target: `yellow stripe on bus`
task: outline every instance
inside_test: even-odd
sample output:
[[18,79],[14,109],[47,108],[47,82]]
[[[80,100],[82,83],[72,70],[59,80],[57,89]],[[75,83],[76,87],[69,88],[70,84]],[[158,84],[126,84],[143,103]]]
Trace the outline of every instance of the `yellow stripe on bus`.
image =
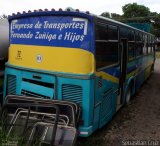
[[131,77],[132,76],[136,76],[134,75],[138,72],[138,68],[134,70],[128,74],[127,75],[127,79]]
[[111,81],[115,83],[119,83],[119,79],[118,78],[111,75],[105,72],[101,71],[100,72],[96,72],[96,75],[103,78],[104,79]]
[[10,45],[9,54],[9,64],[11,64],[17,66],[30,68],[44,70],[51,71],[68,73],[85,74],[89,74],[94,72],[95,68],[94,55],[90,52],[82,49],[76,48],[53,47],[47,46],[40,46],[26,45],[22,45],[12,44]]

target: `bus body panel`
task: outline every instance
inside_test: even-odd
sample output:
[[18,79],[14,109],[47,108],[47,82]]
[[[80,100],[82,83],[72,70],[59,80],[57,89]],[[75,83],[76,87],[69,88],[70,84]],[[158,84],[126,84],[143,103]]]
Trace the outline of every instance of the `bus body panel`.
[[68,78],[63,75],[59,76],[55,74],[51,73],[49,74],[39,70],[40,71],[31,71],[27,69],[23,68],[23,70],[14,68],[14,66],[7,65],[5,72],[5,80],[7,81],[5,87],[5,95],[17,95],[32,96],[42,98],[58,100],[64,100],[74,102],[78,104],[82,107],[83,107],[82,111],[81,120],[84,122],[82,127],[80,128],[86,129],[91,126],[93,125],[93,114],[94,94],[93,89],[94,91],[94,79],[83,79],[83,77],[79,78],[76,78],[76,76],[71,76],[74,78]]
[[9,51],[9,59],[8,63],[12,65],[23,67],[31,68],[41,70],[43,69],[47,71],[54,71],[67,73],[80,74],[90,74],[94,72],[94,57],[92,53],[88,51],[78,48],[71,48],[43,46],[20,45],[11,45]]
[[137,59],[137,64],[139,64],[141,68],[140,67],[139,72],[136,76],[136,80],[135,87],[136,91],[138,90],[143,83],[150,75],[153,70],[154,64],[154,54],[150,54],[152,55],[146,56],[142,58]]

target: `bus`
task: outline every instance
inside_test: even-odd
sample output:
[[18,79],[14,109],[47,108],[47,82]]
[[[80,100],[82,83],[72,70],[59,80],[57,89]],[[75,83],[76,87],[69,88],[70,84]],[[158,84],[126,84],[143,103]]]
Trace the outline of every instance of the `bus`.
[[150,75],[154,68],[155,56],[155,37],[151,34],[111,19],[95,15],[88,12],[81,12],[78,10],[72,11],[68,9],[63,12],[61,8],[57,11],[53,10],[49,11],[45,10],[44,11],[40,10],[32,12],[14,14],[9,17],[10,35],[9,58],[5,68],[4,99],[7,95],[28,96],[38,98],[48,99],[62,101],[69,101],[77,104],[81,106],[82,112],[78,124],[79,136],[86,137],[109,122],[117,111],[124,105],[129,103],[131,98]]

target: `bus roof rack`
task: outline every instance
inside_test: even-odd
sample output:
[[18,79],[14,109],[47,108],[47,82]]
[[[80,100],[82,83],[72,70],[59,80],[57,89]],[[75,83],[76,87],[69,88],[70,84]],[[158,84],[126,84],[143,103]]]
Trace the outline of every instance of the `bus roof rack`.
[[76,10],[71,7],[68,7],[64,10],[67,11],[74,11]]
[[85,12],[88,14],[90,14],[90,12],[88,11]]
[[59,8],[59,11],[63,11],[63,9],[61,8]]
[[[47,8],[43,10],[42,9],[32,10],[34,11],[28,10],[28,12],[24,11],[22,13],[18,12],[16,13],[18,14],[12,13],[11,17],[12,16],[23,14],[37,12],[43,12],[54,11],[62,11],[75,12],[80,12],[88,14],[92,14],[88,11],[81,11],[78,9],[74,9],[71,7],[67,7],[67,8],[63,10],[64,9],[60,8],[57,10],[56,10],[53,8],[50,10],[47,9]],[[93,15],[94,15],[94,14],[93,13]]]
[[53,9],[52,7],[51,11],[55,11],[54,7]]

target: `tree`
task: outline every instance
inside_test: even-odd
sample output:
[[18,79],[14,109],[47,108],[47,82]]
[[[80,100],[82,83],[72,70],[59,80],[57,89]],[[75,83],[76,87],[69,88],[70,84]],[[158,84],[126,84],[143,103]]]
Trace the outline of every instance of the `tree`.
[[121,15],[116,13],[111,13],[111,18],[116,19],[121,18]]
[[158,17],[160,15],[156,12],[150,12],[150,16],[154,17]]
[[106,12],[102,13],[101,16],[108,17],[127,24],[132,23],[142,24],[143,25],[144,23],[149,24],[152,26],[150,31],[152,31],[150,32],[156,35],[154,36],[160,37],[160,13],[154,12],[150,12],[149,8],[143,5],[140,5],[136,3],[130,3],[128,4],[127,4],[122,7],[123,15],[120,15],[116,13],[112,13]]
[[110,18],[110,13],[108,12],[104,12],[100,15],[104,17]]
[[7,19],[8,17],[8,16],[4,14],[0,16],[0,19]]
[[139,5],[136,3],[131,3],[133,4],[130,3],[128,4],[127,4],[124,6],[122,8],[123,14],[124,12],[123,16],[127,18],[138,17],[145,17],[150,15],[150,11],[149,8],[143,5]]

